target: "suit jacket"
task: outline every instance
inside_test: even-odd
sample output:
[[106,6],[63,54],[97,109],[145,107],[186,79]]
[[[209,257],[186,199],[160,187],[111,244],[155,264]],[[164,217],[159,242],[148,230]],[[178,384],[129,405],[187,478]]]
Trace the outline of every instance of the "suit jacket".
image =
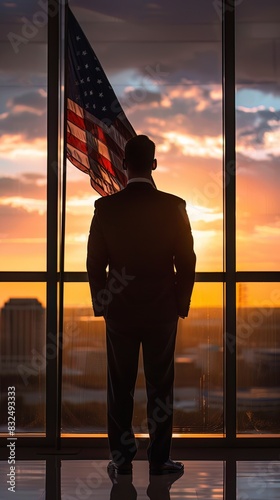
[[126,324],[153,324],[176,320],[178,316],[187,317],[194,282],[196,257],[193,248],[193,239],[184,200],[178,197],[158,190],[146,182],[134,182],[128,184],[126,188],[115,194],[99,199],[95,202],[95,212],[92,220],[88,242],[87,269],[91,292],[93,307],[95,315]]

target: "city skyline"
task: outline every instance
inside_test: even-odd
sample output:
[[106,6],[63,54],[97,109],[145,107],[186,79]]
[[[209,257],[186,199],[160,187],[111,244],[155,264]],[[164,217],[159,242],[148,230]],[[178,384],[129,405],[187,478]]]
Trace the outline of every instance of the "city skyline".
[[[280,283],[248,282],[244,283],[237,283],[237,307],[256,307],[260,309],[268,307],[280,307]],[[223,293],[223,283],[218,282],[195,282],[191,303],[190,314],[194,308],[207,308],[223,307],[224,300]],[[46,283],[28,283],[12,282],[10,283],[3,283],[0,289],[0,309],[7,300],[15,295],[15,288],[17,297],[22,298],[36,298],[46,307]],[[64,307],[92,307],[89,284],[88,282],[64,282]]]
[[[175,410],[174,427],[185,432],[206,432],[223,433],[223,425],[223,312],[222,308],[195,308],[187,321],[179,320],[175,354]],[[102,318],[94,318],[91,307],[69,307],[64,310],[63,377],[62,393],[63,411],[62,432],[67,433],[91,432],[105,432],[106,380],[106,347],[105,324]],[[238,425],[241,432],[262,426],[263,433],[275,428],[279,413],[279,378],[280,348],[277,330],[280,320],[280,308],[252,308],[247,305],[246,288],[240,289],[240,300],[245,306],[239,308],[237,318],[237,399]],[[23,410],[20,430],[31,419],[29,425],[37,432],[43,429],[45,401],[46,368],[49,358],[53,360],[54,350],[46,347],[45,310],[37,299],[10,298],[0,310],[1,377],[17,387],[17,398]],[[136,410],[134,424],[140,433],[145,431],[144,414],[146,400],[142,361],[140,356],[137,387],[135,395]]]

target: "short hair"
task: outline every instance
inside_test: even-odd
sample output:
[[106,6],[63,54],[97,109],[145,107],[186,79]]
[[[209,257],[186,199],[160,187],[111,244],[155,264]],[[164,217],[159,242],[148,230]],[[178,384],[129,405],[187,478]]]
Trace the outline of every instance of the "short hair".
[[125,146],[125,159],[129,164],[132,169],[140,172],[149,170],[152,166],[155,154],[155,143],[149,139],[147,135],[138,135],[128,140]]

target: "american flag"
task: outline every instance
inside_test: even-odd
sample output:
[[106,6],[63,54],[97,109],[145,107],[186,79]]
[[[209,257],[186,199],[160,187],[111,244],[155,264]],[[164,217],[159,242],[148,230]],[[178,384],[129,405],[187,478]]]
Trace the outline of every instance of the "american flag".
[[124,148],[127,141],[136,134],[125,114],[104,72],[100,63],[72,12],[68,8],[68,47],[67,80],[67,157],[71,163],[84,172],[90,175],[92,187],[102,196],[109,195],[120,190],[126,186],[127,180],[126,172],[122,169],[122,162],[124,155]]

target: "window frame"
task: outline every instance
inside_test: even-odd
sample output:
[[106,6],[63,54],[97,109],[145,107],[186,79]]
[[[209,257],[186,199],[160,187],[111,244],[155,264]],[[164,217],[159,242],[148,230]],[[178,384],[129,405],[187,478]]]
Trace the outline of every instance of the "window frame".
[[[107,434],[103,437],[90,435],[74,437],[60,437],[61,407],[60,401],[61,388],[57,382],[61,377],[62,344],[59,340],[62,321],[61,313],[63,306],[63,283],[88,282],[87,272],[64,272],[62,260],[58,250],[61,237],[59,221],[61,217],[61,205],[60,180],[62,176],[59,145],[62,131],[59,121],[59,110],[61,106],[59,91],[61,75],[59,65],[59,54],[61,54],[61,21],[63,13],[61,4],[58,15],[49,14],[48,31],[48,125],[47,178],[47,272],[0,272],[0,282],[46,282],[47,297],[46,322],[46,343],[54,344],[57,350],[57,358],[48,360],[46,368],[46,437],[37,437],[33,434],[18,436],[17,446],[45,446],[59,448],[72,446],[95,447],[97,457],[102,457],[102,449],[107,447]],[[280,272],[250,271],[236,272],[236,192],[235,165],[236,153],[235,118],[235,3],[230,0],[222,0],[223,5],[222,26],[223,72],[223,126],[224,148],[223,163],[224,189],[224,272],[196,272],[196,282],[218,282],[224,285],[224,304],[223,308],[224,328],[223,342],[224,352],[224,434],[220,437],[208,437],[204,435],[173,438],[173,448],[184,448],[188,439],[188,445],[202,448],[211,446],[226,447],[278,447],[280,442],[280,434],[272,437],[241,434],[236,434],[236,284],[243,282],[280,282]],[[6,438],[0,437],[0,443],[4,445]],[[58,342],[52,341],[54,331]],[[58,263],[62,264],[60,272]],[[62,245],[62,258],[64,249]]]

